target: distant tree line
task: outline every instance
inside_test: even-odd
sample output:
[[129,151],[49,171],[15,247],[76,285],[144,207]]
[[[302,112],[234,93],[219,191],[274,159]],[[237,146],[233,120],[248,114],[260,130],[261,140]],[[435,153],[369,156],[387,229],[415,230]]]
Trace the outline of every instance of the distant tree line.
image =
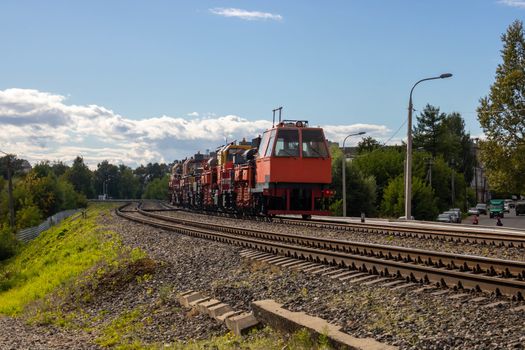
[[[74,208],[85,207],[88,199],[94,199],[105,192],[109,198],[118,199],[135,199],[139,198],[158,199],[166,199],[170,166],[163,163],[152,163],[133,169],[124,165],[115,165],[105,161],[98,164],[95,171],[90,170],[81,157],[76,157],[71,166],[61,162],[53,162],[45,161],[38,163],[31,169],[28,162],[22,159],[11,159],[15,221],[17,230],[37,225],[46,218],[60,211]],[[0,260],[12,254],[17,247],[9,225],[9,210],[7,156],[0,158]]]

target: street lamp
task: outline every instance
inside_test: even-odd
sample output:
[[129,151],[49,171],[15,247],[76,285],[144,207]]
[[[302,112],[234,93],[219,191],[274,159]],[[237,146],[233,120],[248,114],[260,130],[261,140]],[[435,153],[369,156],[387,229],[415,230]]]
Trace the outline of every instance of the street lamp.
[[345,143],[348,138],[352,136],[362,135],[366,133],[367,132],[358,132],[360,133],[356,133],[347,135],[343,141],[343,145],[342,170],[342,185],[343,205],[343,217],[346,217],[346,158],[345,147]]
[[405,172],[405,220],[411,220],[411,187],[412,149],[412,110],[413,112],[412,94],[415,87],[421,82],[431,80],[448,78],[452,77],[452,73],[444,73],[439,76],[422,79],[416,82],[413,86],[410,92],[408,111],[407,143],[406,167]]

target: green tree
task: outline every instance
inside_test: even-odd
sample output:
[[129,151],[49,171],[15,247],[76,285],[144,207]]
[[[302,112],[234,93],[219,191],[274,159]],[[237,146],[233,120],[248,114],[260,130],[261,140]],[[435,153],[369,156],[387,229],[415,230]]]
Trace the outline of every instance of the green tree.
[[357,157],[352,161],[363,174],[365,176],[373,176],[376,183],[376,191],[377,195],[375,201],[376,205],[380,203],[383,196],[383,192],[390,180],[404,173],[404,163],[405,153],[403,147],[392,146],[384,147],[368,153],[365,153]]
[[510,25],[505,34],[501,37],[503,44],[502,56],[503,62],[498,65],[494,82],[488,95],[480,100],[480,105],[477,111],[480,124],[486,136],[486,140],[480,142],[480,157],[485,169],[491,188],[497,191],[508,191],[516,193],[525,193],[525,183],[522,178],[525,171],[525,141],[524,137],[525,129],[525,41],[522,21],[517,20]]
[[[354,161],[347,161],[345,170],[346,180],[347,215],[352,216],[359,216],[363,212],[368,216],[375,216],[377,212],[375,204],[376,192],[376,185],[374,177],[369,175],[365,175],[354,163]],[[340,202],[342,195],[342,162],[343,152],[336,146],[331,147],[332,165],[332,189],[336,190],[336,195],[334,199],[334,204],[331,208],[337,216],[342,214],[342,201]]]
[[50,166],[57,177],[61,177],[70,167],[61,161],[56,161]]
[[431,105],[427,104],[424,110],[417,118],[417,122],[413,130],[413,144],[415,149],[422,148],[434,157],[438,154],[439,146],[444,131],[442,127],[442,123],[446,116],[444,113],[440,113],[440,109]]
[[168,198],[168,186],[169,176],[165,175],[162,179],[155,179],[147,184],[144,192],[142,196],[143,199],[155,199],[164,200]]
[[140,181],[138,177],[134,175],[132,169],[124,165],[119,165],[119,198],[126,199],[133,199],[138,198],[140,186]]
[[76,191],[83,194],[87,198],[95,198],[95,192],[93,188],[93,173],[87,166],[84,162],[82,156],[77,156],[73,162],[72,166],[65,171],[64,176],[65,179],[72,184],[75,190]]
[[97,192],[102,194],[104,186],[106,187],[108,197],[118,198],[119,194],[118,182],[119,174],[119,169],[117,166],[109,163],[106,159],[97,165],[97,169],[94,173],[94,185]]
[[[413,177],[412,182],[412,206],[413,204],[412,212],[414,217],[419,220],[434,220],[437,215],[438,211],[433,191],[431,187],[423,182],[419,177]],[[382,215],[390,217],[399,217],[404,215],[404,180],[403,176],[400,176],[391,180],[386,188],[385,188],[381,207]]]
[[371,152],[381,147],[381,144],[377,140],[370,136],[362,138],[362,140],[358,142],[357,149],[358,147],[358,153],[361,154],[367,152]]

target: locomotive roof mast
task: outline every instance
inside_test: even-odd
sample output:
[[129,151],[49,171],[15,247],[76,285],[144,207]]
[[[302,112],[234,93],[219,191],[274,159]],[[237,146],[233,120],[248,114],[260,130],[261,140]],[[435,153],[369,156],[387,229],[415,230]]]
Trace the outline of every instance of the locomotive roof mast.
[[278,111],[279,111],[279,124],[281,121],[281,115],[283,107],[282,106],[272,110],[273,114],[272,129],[275,125],[275,112]]

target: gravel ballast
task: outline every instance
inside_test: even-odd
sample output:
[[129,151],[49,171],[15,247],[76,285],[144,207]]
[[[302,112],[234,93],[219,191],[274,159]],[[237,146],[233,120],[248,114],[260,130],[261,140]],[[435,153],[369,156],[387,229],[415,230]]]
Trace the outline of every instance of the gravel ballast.
[[[504,306],[488,310],[482,309],[478,304],[466,302],[449,300],[447,296],[433,296],[429,293],[415,294],[408,290],[393,290],[386,288],[348,284],[328,278],[248,260],[242,260],[239,255],[240,248],[188,237],[115,219],[115,230],[122,234],[126,243],[143,249],[154,259],[164,261],[171,272],[167,276],[177,291],[200,290],[239,309],[249,310],[251,301],[265,299],[274,299],[293,311],[304,311],[342,326],[344,331],[359,337],[372,337],[404,349],[465,349],[520,348],[525,340],[525,312],[510,312],[509,308],[521,305],[511,302]],[[222,223],[225,219],[213,217],[206,217],[201,219]],[[242,221],[239,225],[247,224],[251,227],[260,227],[261,223]]]
[[[134,223],[118,217],[114,213],[101,217],[102,224],[120,235],[124,244],[144,250],[152,263],[146,274],[142,273],[128,283],[99,291],[90,302],[83,305],[82,313],[96,325],[108,324],[126,313],[138,310],[137,327],[134,337],[144,343],[169,344],[176,341],[188,342],[194,339],[204,339],[228,332],[224,326],[205,316],[196,314],[181,308],[176,301],[176,294],[188,290],[196,290],[229,304],[236,309],[249,311],[252,300],[273,299],[293,311],[302,311],[340,325],[345,332],[358,337],[371,337],[383,342],[398,346],[402,349],[522,349],[525,342],[525,312],[510,312],[510,308],[521,305],[505,299],[490,297],[480,305],[504,299],[508,304],[488,310],[475,303],[462,300],[451,301],[447,295],[433,296],[428,292],[416,294],[409,290],[393,290],[386,287],[354,285],[319,276],[241,258],[239,254],[242,248],[186,236]],[[97,348],[92,342],[100,334],[59,330],[54,334],[47,333],[51,327],[34,327],[0,318],[0,348],[24,348],[23,338],[29,333],[33,334],[33,344],[54,342],[63,346],[52,345],[43,348]],[[259,229],[288,230],[284,225],[245,221],[235,221],[237,225]],[[368,237],[376,243],[401,245],[400,241],[418,244],[415,239],[394,238],[394,243],[382,236]],[[215,217],[198,215],[200,221],[234,224],[234,220]],[[498,248],[447,244],[447,249],[488,249],[495,252]],[[320,235],[320,229],[290,227],[296,233]],[[431,244],[435,250],[446,243],[433,241],[423,241],[423,245]],[[332,231],[333,237],[342,238],[354,234]],[[178,213],[173,215],[195,218],[196,214]]]

